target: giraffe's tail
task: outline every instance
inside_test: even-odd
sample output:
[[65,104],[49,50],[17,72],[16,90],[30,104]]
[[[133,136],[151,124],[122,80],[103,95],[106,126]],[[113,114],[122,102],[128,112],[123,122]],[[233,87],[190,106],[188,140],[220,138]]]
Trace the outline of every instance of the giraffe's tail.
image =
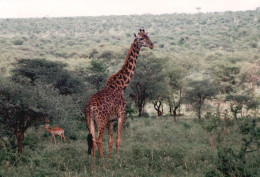
[[92,134],[88,134],[87,140],[88,142],[88,154],[91,155],[91,151],[93,147],[93,145]]

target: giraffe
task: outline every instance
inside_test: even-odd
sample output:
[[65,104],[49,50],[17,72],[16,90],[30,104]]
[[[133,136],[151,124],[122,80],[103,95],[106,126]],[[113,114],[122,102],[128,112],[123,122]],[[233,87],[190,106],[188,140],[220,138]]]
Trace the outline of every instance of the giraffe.
[[[125,120],[126,112],[125,114],[126,102],[124,96],[124,90],[128,85],[130,81],[133,76],[135,69],[138,55],[141,47],[148,47],[153,50],[154,44],[150,40],[148,36],[144,29],[140,29],[138,35],[134,34],[135,39],[130,48],[127,55],[124,63],[121,69],[110,77],[108,79],[104,88],[97,93],[93,95],[87,103],[85,109],[85,114],[86,122],[89,132],[88,139],[88,152],[90,155],[93,147],[93,154],[94,158],[96,157],[95,150],[95,144],[97,144],[99,153],[102,159],[103,155],[102,146],[102,141],[104,133],[106,126],[108,126],[108,130],[109,138],[108,142],[109,150],[109,158],[111,158],[113,142],[113,127],[114,121],[118,121],[117,133],[116,146],[116,151],[119,155],[119,149],[121,141],[121,131],[123,124]],[[95,139],[95,122],[97,126],[97,139]]]

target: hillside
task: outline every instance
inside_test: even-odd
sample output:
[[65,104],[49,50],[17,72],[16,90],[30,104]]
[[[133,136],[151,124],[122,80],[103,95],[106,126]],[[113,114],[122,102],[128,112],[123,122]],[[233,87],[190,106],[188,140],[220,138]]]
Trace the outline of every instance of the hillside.
[[186,14],[127,16],[82,17],[74,18],[54,18],[32,19],[0,19],[1,28],[0,26],[1,68],[1,74],[8,74],[10,63],[18,60],[22,58],[46,58],[50,60],[56,60],[69,63],[72,67],[81,66],[86,64],[86,59],[108,57],[115,59],[123,59],[133,38],[133,34],[143,27],[150,32],[150,36],[156,45],[156,49],[153,53],[161,57],[174,58],[182,58],[178,55],[194,55],[204,58],[210,55],[211,59],[220,55],[240,55],[242,51],[248,58],[259,58],[259,53],[260,16],[259,11],[248,11],[244,12],[228,12],[222,13],[196,14],[192,15]]

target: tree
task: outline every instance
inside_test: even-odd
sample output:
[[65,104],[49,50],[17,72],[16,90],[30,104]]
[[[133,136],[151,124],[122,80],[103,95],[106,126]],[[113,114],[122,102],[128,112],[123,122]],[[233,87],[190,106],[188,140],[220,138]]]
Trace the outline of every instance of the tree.
[[[235,94],[231,94],[226,96],[226,101],[230,101],[231,102],[230,109],[233,115],[234,119],[238,120],[237,119],[237,114],[240,112],[242,114],[243,105],[246,105],[248,103],[249,107],[251,106],[256,108],[257,107],[254,102],[249,101],[250,99],[251,98],[247,95]],[[249,104],[249,103],[253,103],[253,105]]]
[[72,119],[80,113],[80,109],[76,105],[70,96],[64,96],[59,94],[52,86],[37,82],[33,85],[27,80],[23,80],[23,84],[17,83],[9,79],[0,80],[0,126],[2,130],[0,137],[7,137],[11,140],[15,138],[17,139],[18,152],[22,154],[22,146],[25,132],[32,127],[36,127],[43,124],[46,118],[53,120],[64,122],[68,117]]
[[188,83],[188,88],[186,92],[186,99],[187,103],[191,104],[192,107],[197,114],[199,120],[200,118],[201,120],[201,116],[204,104],[206,99],[210,99],[216,95],[218,90],[216,86],[213,85],[211,81],[206,79],[207,80],[190,81],[192,82]]
[[88,68],[88,72],[86,77],[86,81],[90,83],[94,86],[95,90],[98,91],[104,86],[106,81],[108,78],[108,73],[106,68],[107,68],[103,62],[98,60],[92,60],[89,67]]
[[215,84],[221,86],[219,87],[221,92],[221,93],[226,94],[226,93],[228,94],[234,92],[236,92],[238,85],[240,84],[238,75],[239,75],[241,69],[240,66],[230,62],[223,62],[215,65],[212,65],[212,67],[210,70],[212,71],[212,75]]
[[163,106],[162,101],[155,101],[157,100],[153,101],[154,107],[154,108],[157,112],[158,117],[162,116],[163,112]]
[[65,69],[67,65],[63,63],[59,63],[42,59],[23,59],[18,61],[15,65],[15,69],[13,69],[13,74],[12,78],[17,82],[21,83],[21,79],[26,78],[30,80],[31,84],[35,84],[35,82],[40,81],[44,83],[53,85],[56,89],[58,89],[60,94],[65,95],[69,95],[78,93],[82,92],[83,84],[82,80],[75,76]]
[[251,100],[246,103],[247,109],[248,110],[254,110],[254,118],[256,118],[257,114],[257,110],[260,106],[260,102],[259,98],[257,99],[249,99]]
[[167,75],[169,79],[169,93],[167,97],[168,102],[169,106],[169,111],[171,115],[173,114],[175,121],[176,119],[177,113],[177,109],[179,109],[182,103],[183,99],[183,91],[186,83],[185,83],[184,79],[187,75],[187,71],[186,73],[183,67],[179,66],[173,66],[167,71]]
[[0,96],[0,121],[1,127],[5,130],[5,134],[9,137],[15,135],[17,140],[18,152],[22,154],[22,142],[24,139],[24,133],[29,127],[36,126],[42,123],[47,112],[44,111],[40,105],[39,99],[37,99],[37,92],[31,88],[27,87],[26,88],[18,84],[14,83],[7,83],[1,82]]
[[138,82],[137,81],[136,85],[133,85],[132,83],[132,87],[131,89],[132,93],[130,94],[130,98],[134,101],[135,105],[138,109],[138,116],[141,117],[142,115],[143,109],[146,103],[146,98],[147,100],[148,95],[146,91],[147,88],[140,83]]
[[243,67],[243,71],[241,73],[241,80],[246,83],[248,83],[250,84],[250,88],[252,96],[255,97],[255,87],[260,84],[260,66],[259,62],[255,62],[251,63],[245,63]]
[[[144,54],[143,56],[138,59],[136,70],[133,79],[130,83],[130,87],[129,87],[127,92],[129,93],[130,98],[134,101],[135,105],[138,109],[138,115],[141,116],[143,112],[145,106],[148,100],[152,102],[157,101],[161,101],[165,98],[166,90],[166,76],[163,67],[164,62],[165,64],[165,60],[160,58],[156,58],[155,56],[147,54]],[[160,110],[157,110],[158,115]]]

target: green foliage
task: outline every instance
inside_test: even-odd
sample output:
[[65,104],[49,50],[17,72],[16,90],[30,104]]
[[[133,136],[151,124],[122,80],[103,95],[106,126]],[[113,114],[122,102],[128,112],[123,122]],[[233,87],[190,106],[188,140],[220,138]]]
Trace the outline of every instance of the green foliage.
[[231,95],[231,94],[226,96],[226,100],[230,101],[232,102],[230,108],[230,109],[233,114],[234,119],[237,119],[237,114],[242,111],[243,105],[248,104],[246,103],[251,102],[250,99],[250,97],[246,95]]
[[244,104],[250,100],[250,97],[246,95],[233,95],[235,94],[231,95],[232,94],[226,96],[226,98],[227,101],[233,101],[237,103],[238,104]]
[[136,108],[138,108],[139,116],[141,116],[143,109],[147,102],[147,101],[162,100],[166,97],[167,93],[166,86],[166,79],[165,81],[166,76],[163,70],[163,67],[166,61],[165,60],[160,58],[156,58],[155,56],[142,56],[140,57],[139,57],[137,62],[137,66],[134,77],[130,83],[129,87],[126,91],[127,94],[128,92],[130,96],[133,101],[134,101]]
[[23,45],[24,41],[19,39],[15,40],[13,42],[14,45]]
[[221,176],[220,172],[215,169],[214,169],[207,171],[205,175],[205,177],[220,177]]
[[[86,153],[86,139],[87,134],[85,129],[74,129],[77,135],[85,134],[83,137],[66,143],[58,143],[54,145],[49,138],[44,138],[42,132],[39,130],[36,137],[35,130],[31,129],[27,134],[28,140],[28,144],[36,143],[32,146],[25,145],[24,155],[20,156],[13,152],[8,152],[3,149],[0,150],[0,162],[1,164],[0,173],[5,176],[25,176],[29,175],[58,176],[74,175],[83,176],[110,176],[114,175],[123,176],[129,176],[133,175],[140,176],[230,176],[233,174],[240,176],[258,176],[260,172],[259,170],[259,160],[256,158],[260,151],[249,152],[253,149],[247,149],[244,163],[239,153],[241,147],[244,147],[242,138],[240,140],[240,128],[236,130],[237,125],[230,127],[232,131],[227,135],[231,139],[224,139],[220,145],[215,149],[210,148],[204,135],[208,133],[196,122],[187,120],[180,120],[176,123],[173,119],[140,119],[129,120],[131,125],[122,132],[122,145],[118,157],[113,146],[113,152],[112,159],[107,158],[108,154],[108,150],[107,143],[103,143],[105,159],[96,158],[96,165],[94,165],[94,158]],[[252,121],[248,121],[248,128],[252,126]],[[105,134],[104,141],[107,141],[109,135]],[[251,136],[248,133],[242,136]],[[189,124],[189,128],[187,128],[186,124]],[[150,124],[145,123],[149,120]]]
[[245,159],[240,157],[232,148],[225,147],[227,148],[219,149],[218,152],[218,156],[219,160],[218,169],[224,176],[245,176],[243,177],[250,176],[257,176],[257,171],[259,167],[256,166],[258,166],[255,161],[253,162],[245,162]]
[[92,60],[90,64],[90,65],[87,70],[88,70],[86,74],[87,74],[86,79],[87,82],[91,83],[94,87],[96,91],[98,91],[104,86],[107,79],[108,79],[108,75],[106,66],[105,65],[102,61],[96,60]]
[[221,121],[220,122],[220,117],[212,114],[211,112],[207,112],[205,116],[205,121],[203,125],[203,126],[205,129],[206,130],[209,132],[216,131],[217,129],[220,125]]
[[149,113],[145,112],[144,112],[140,115],[145,118],[149,118],[150,117]]
[[213,78],[216,85],[219,85],[219,88],[222,93],[230,93],[235,92],[237,91],[237,87],[240,84],[238,78],[239,72],[240,74],[241,67],[236,64],[237,63],[232,63],[232,59],[231,62],[221,62],[216,64],[218,65],[212,65],[212,69],[211,67],[212,72],[211,73]]
[[[224,136],[228,129],[232,130],[232,133],[236,132],[236,136],[239,137],[239,143],[237,147],[231,144],[226,144],[226,140],[222,137],[222,141],[218,140],[217,151],[218,156],[216,165],[218,170],[211,170],[205,174],[206,176],[216,174],[219,176],[221,174],[225,176],[256,176],[259,172],[259,165],[257,159],[253,158],[257,153],[259,156],[260,134],[260,128],[257,127],[256,120],[249,117],[244,117],[243,119],[233,120],[233,124],[227,124],[226,120],[222,120],[217,116],[211,115],[213,114],[208,113],[205,120],[201,124],[204,129],[211,133],[211,136],[217,133],[217,137]],[[233,135],[225,135],[227,136],[231,136]]]
[[188,84],[189,88],[186,92],[186,96],[185,96],[188,103],[192,105],[193,108],[197,114],[198,118],[200,119],[205,100],[207,99],[211,99],[213,97],[217,94],[217,86],[214,86],[212,82],[206,79],[207,80],[192,81]]
[[47,112],[47,109],[43,109],[45,105],[42,104],[41,97],[39,97],[37,91],[34,91],[33,88],[23,86],[12,82],[7,80],[0,83],[1,84],[0,89],[1,87],[0,94],[0,109],[1,109],[0,113],[1,123],[6,131],[6,133],[14,134],[18,130],[13,129],[19,129],[19,131],[25,132],[25,130],[31,126],[34,126],[41,123],[42,119]]
[[83,86],[82,82],[79,78],[68,72],[65,68],[66,64],[54,62],[42,59],[23,59],[18,61],[15,65],[16,67],[13,71],[13,78],[16,82],[20,82],[21,77],[24,77],[30,79],[31,83],[33,84],[37,81],[52,85],[59,90],[59,93],[65,95],[75,94],[81,92],[81,90]]
[[183,92],[185,88],[186,85],[185,78],[188,74],[184,66],[176,65],[173,66],[169,65],[170,66],[167,70],[166,72],[168,79],[168,88],[167,101],[169,105],[170,110],[169,112],[174,115],[175,121],[176,119],[177,109],[180,108],[184,98],[183,97]]
[[[4,137],[7,136],[11,138],[17,137],[17,132],[23,134],[31,127],[37,127],[43,124],[46,118],[62,122],[66,122],[66,117],[70,117],[70,119],[74,119],[80,114],[80,110],[77,105],[76,106],[71,97],[60,96],[54,89],[48,85],[42,85],[42,83],[35,82],[35,85],[31,85],[28,81],[24,81],[24,84],[19,84],[10,80],[1,81],[0,100],[0,125],[2,129],[0,137]],[[71,134],[70,129],[68,129],[67,134]]]
[[135,113],[135,111],[131,106],[131,104],[127,104],[126,107],[126,116],[131,118],[132,116],[133,118],[133,114]]
[[248,110],[252,109],[256,109],[260,106],[260,102],[258,100],[254,100],[252,99],[246,103],[247,108]]

